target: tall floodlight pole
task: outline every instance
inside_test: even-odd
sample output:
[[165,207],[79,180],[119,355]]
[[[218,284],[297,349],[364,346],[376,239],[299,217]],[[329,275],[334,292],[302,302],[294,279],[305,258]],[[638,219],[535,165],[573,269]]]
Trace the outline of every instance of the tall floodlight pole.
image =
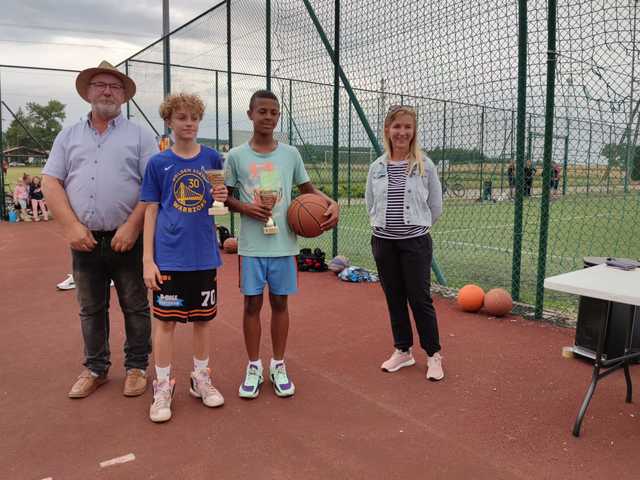
[[[168,35],[170,31],[169,12],[169,0],[163,0],[163,55],[163,92],[165,97],[170,93],[171,89],[170,62],[170,39]],[[165,122],[164,131],[165,135],[169,135],[169,129],[167,124]]]

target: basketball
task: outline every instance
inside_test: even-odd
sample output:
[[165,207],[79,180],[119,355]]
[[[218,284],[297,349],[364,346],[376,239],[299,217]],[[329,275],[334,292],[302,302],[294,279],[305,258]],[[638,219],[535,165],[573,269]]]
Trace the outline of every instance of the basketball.
[[481,287],[474,284],[467,284],[458,291],[457,302],[461,309],[467,312],[477,312],[482,307],[485,295]]
[[297,235],[308,238],[316,237],[323,233],[319,226],[327,219],[324,215],[329,205],[327,201],[321,196],[314,194],[303,194],[293,200],[288,210],[287,215],[288,224]]
[[223,244],[223,248],[226,253],[237,253],[238,247],[238,243],[236,238],[234,237],[230,237],[225,240]]
[[494,316],[499,317],[503,316],[511,312],[513,306],[513,302],[510,294],[505,290],[501,288],[496,288],[487,292],[484,298],[484,307],[487,313]]

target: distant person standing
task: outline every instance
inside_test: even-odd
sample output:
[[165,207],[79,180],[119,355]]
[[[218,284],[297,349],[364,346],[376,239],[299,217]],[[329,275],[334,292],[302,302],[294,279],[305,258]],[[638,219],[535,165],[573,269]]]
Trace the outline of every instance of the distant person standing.
[[148,159],[159,150],[154,135],[149,131],[128,120],[122,115],[121,105],[135,95],[136,87],[134,81],[104,60],[98,67],[84,70],[76,77],[76,88],[80,96],[91,105],[91,111],[78,123],[62,130],[55,139],[49,158],[44,168],[43,191],[47,204],[63,228],[72,253],[73,267],[84,344],[85,368],[68,393],[71,398],[87,397],[106,381],[110,365],[109,324],[110,280],[114,281],[125,322],[126,340],[124,347],[126,374],[123,393],[126,397],[144,394],[147,384],[146,371],[151,345],[150,341],[151,329],[149,306],[142,271],[142,243],[139,237],[143,223],[145,205],[139,202],[140,188]]
[[27,206],[29,195],[29,187],[25,184],[23,179],[18,179],[15,187],[13,193],[13,199],[15,208],[20,210],[20,218],[25,222],[31,221],[31,217],[29,215],[27,211]]
[[508,166],[507,172],[509,191],[509,197],[510,199],[514,198],[515,184],[515,165],[514,161],[511,161]]
[[43,195],[42,190],[41,180],[39,176],[34,176],[29,187],[29,197],[31,201],[32,209],[33,221],[39,221],[38,208],[42,213],[44,221],[48,221],[48,211],[45,204]]
[[525,196],[529,197],[532,195],[533,185],[533,181],[535,176],[536,170],[535,166],[532,165],[532,161],[528,159],[526,166],[524,170],[525,176]]
[[560,178],[560,174],[561,170],[559,164],[556,162],[552,162],[552,172],[551,183],[550,188],[551,186],[551,192],[554,197],[558,195],[559,184]]

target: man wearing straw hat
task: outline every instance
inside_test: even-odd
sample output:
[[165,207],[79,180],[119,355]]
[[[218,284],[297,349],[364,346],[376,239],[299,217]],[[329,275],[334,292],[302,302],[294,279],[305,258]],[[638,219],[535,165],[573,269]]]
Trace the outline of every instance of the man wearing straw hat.
[[147,292],[142,275],[142,242],[140,236],[145,208],[139,201],[139,192],[147,160],[159,150],[152,132],[128,120],[121,114],[121,105],[135,95],[136,87],[134,81],[104,60],[98,67],[84,70],[76,77],[76,88],[80,96],[91,105],[91,111],[76,124],[62,130],[56,138],[44,170],[43,188],[47,204],[61,224],[71,250],[84,346],[85,367],[67,395],[72,398],[85,398],[106,382],[110,365],[109,322],[110,282],[113,280],[124,317],[126,336],[124,347],[126,372],[123,392],[125,396],[135,396],[143,394],[147,386],[146,371],[151,346],[150,339],[151,329]]

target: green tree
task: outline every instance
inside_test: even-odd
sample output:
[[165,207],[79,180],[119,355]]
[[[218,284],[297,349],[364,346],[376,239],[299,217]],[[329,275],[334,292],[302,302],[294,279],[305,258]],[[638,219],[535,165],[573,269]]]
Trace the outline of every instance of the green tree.
[[[40,145],[47,150],[50,149],[55,138],[62,128],[62,121],[66,118],[65,105],[56,100],[50,100],[45,106],[34,102],[28,102],[24,111],[21,107],[15,112],[17,120],[13,119],[6,132],[4,138],[6,143],[5,148],[10,147],[22,146],[34,148],[40,148]],[[21,123],[38,142],[33,140],[20,123]]]
[[[627,159],[627,144],[605,144],[600,152],[602,156],[608,159],[608,169],[618,168],[625,172]],[[640,180],[640,146],[630,146],[629,173],[631,180],[637,181]]]
[[640,147],[636,145],[634,153],[631,159],[631,165],[629,166],[630,170],[630,178],[635,181],[640,181]]
[[623,157],[626,153],[626,145],[612,144],[605,144],[602,148],[600,155],[608,159],[608,169],[610,170],[614,168],[621,168],[623,164]]
[[489,157],[483,154],[477,149],[445,148],[444,150],[440,148],[434,149],[426,152],[429,157],[435,162],[438,163],[442,157],[443,158],[453,164],[467,164],[486,163],[492,161]]

